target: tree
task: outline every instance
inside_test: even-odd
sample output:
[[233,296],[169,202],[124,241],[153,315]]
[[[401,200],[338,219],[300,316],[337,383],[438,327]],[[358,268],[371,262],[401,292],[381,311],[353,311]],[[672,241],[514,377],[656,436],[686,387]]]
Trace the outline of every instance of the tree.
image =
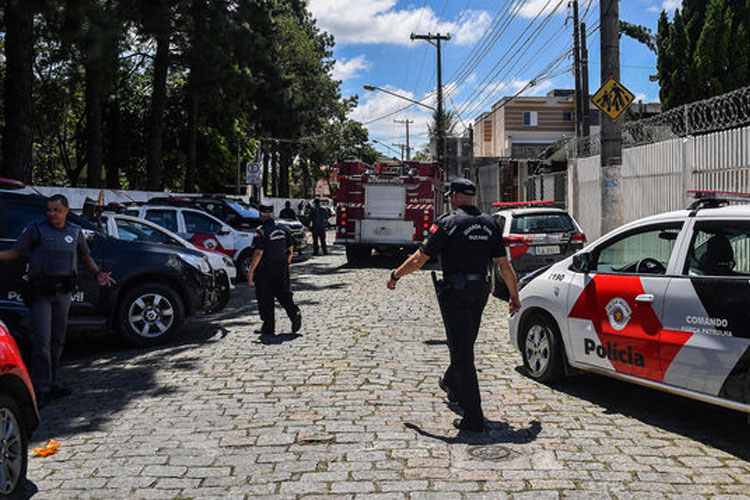
[[656,41],[657,49],[657,71],[659,78],[660,91],[659,95],[661,101],[665,107],[671,96],[672,91],[671,82],[671,76],[675,66],[675,62],[671,50],[669,38],[670,23],[666,11],[662,11],[658,22],[657,37]]
[[33,110],[33,79],[34,39],[33,20],[36,6],[36,2],[25,0],[5,0],[5,45],[6,67],[3,96],[5,124],[3,131],[3,170],[7,176],[27,182],[32,181]]

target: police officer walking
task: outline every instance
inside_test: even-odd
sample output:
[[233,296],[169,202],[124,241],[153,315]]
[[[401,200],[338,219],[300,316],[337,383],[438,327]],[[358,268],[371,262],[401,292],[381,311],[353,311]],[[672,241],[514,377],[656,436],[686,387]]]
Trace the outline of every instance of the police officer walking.
[[69,395],[70,391],[55,384],[64,344],[72,293],[76,287],[79,258],[91,272],[95,274],[100,285],[107,286],[115,283],[109,272],[101,272],[90,255],[88,246],[80,227],[67,223],[66,218],[69,211],[68,201],[65,196],[58,194],[48,199],[46,210],[47,220],[27,226],[12,249],[0,253],[0,261],[14,260],[28,253],[29,257],[29,288],[27,301],[30,305],[33,338],[32,347],[31,376],[39,408],[44,407],[50,399]]
[[291,207],[291,203],[288,199],[285,203],[285,207],[280,211],[279,216],[280,219],[291,220],[297,220],[297,215]]
[[515,272],[507,259],[501,229],[491,217],[480,212],[475,206],[476,185],[467,179],[455,179],[450,185],[451,206],[453,212],[440,217],[433,225],[428,236],[417,251],[412,255],[397,269],[391,272],[387,285],[388,289],[394,289],[399,279],[405,275],[420,269],[431,258],[439,257],[442,265],[443,279],[438,291],[438,299],[445,325],[450,353],[450,365],[439,382],[440,387],[447,392],[448,399],[459,404],[464,411],[463,418],[454,420],[453,424],[457,429],[480,432],[486,431],[474,359],[474,345],[477,337],[483,311],[488,299],[490,288],[488,271],[492,262],[498,265],[510,292],[510,313],[514,314],[520,309]]
[[297,333],[301,327],[302,314],[300,310],[293,301],[293,294],[290,287],[290,275],[289,268],[293,254],[293,240],[290,231],[285,227],[276,223],[273,219],[273,207],[262,205],[259,208],[262,225],[256,232],[253,242],[253,246],[255,250],[248,274],[248,281],[251,286],[255,284],[259,313],[263,325],[254,332],[263,335],[275,335],[275,325],[274,301],[276,298],[285,310],[292,323],[292,333]]
[[327,255],[326,237],[327,221],[330,215],[327,209],[321,206],[320,199],[316,198],[313,203],[313,207],[310,213],[311,230],[313,239],[313,255],[318,255],[319,241],[324,255]]

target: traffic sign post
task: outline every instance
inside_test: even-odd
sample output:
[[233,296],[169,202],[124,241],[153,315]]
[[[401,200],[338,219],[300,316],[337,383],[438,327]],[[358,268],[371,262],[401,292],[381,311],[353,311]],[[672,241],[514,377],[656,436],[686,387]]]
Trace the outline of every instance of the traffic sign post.
[[258,162],[248,162],[246,165],[246,184],[251,185],[259,185],[261,181],[261,164]]
[[609,117],[612,121],[616,121],[625,110],[633,101],[635,96],[611,75],[591,98],[593,104]]

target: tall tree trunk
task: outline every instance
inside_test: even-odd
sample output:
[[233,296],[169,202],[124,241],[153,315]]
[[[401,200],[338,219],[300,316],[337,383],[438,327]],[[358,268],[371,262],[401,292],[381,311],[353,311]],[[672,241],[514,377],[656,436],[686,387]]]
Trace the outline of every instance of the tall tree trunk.
[[270,153],[268,145],[265,142],[262,146],[263,150],[262,157],[263,170],[262,171],[262,185],[261,189],[264,196],[269,196],[269,159]]
[[8,0],[5,4],[5,19],[6,29],[5,42],[6,70],[4,86],[5,124],[3,135],[3,174],[28,183],[32,181],[33,113],[33,71],[34,51],[33,10],[28,0]]
[[289,178],[291,158],[291,148],[289,144],[283,144],[280,149],[280,164],[279,187],[279,197],[289,197],[289,188],[290,180]]
[[162,162],[163,142],[164,116],[166,105],[166,94],[169,57],[169,42],[170,38],[168,32],[156,36],[157,48],[154,63],[153,92],[151,99],[151,105],[148,130],[147,177],[147,190],[158,191],[163,187],[163,166]]
[[199,98],[198,91],[196,87],[194,73],[191,72],[190,79],[188,86],[188,121],[187,162],[185,172],[184,192],[195,192],[197,178],[197,127],[199,104]]
[[126,153],[125,140],[126,135],[124,129],[121,110],[118,101],[114,100],[109,103],[108,123],[109,137],[109,150],[107,156],[108,160],[106,166],[106,188],[118,189],[121,187],[120,180],[120,172],[124,169]]
[[310,189],[310,163],[309,159],[301,159],[301,164],[302,186],[302,197],[309,197]]
[[103,145],[102,122],[102,99],[103,89],[102,52],[102,43],[95,35],[87,44],[85,48],[85,90],[86,112],[87,160],[87,186],[94,188],[101,187],[102,181]]

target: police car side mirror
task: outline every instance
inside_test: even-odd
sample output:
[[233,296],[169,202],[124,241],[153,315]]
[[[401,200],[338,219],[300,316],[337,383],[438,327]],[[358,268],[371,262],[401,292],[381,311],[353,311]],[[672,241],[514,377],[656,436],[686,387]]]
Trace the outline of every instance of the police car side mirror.
[[586,274],[590,271],[591,265],[591,254],[587,252],[585,252],[574,255],[571,266],[568,268],[572,271]]
[[222,236],[230,234],[230,231],[227,229],[221,229],[217,234],[217,235]]

